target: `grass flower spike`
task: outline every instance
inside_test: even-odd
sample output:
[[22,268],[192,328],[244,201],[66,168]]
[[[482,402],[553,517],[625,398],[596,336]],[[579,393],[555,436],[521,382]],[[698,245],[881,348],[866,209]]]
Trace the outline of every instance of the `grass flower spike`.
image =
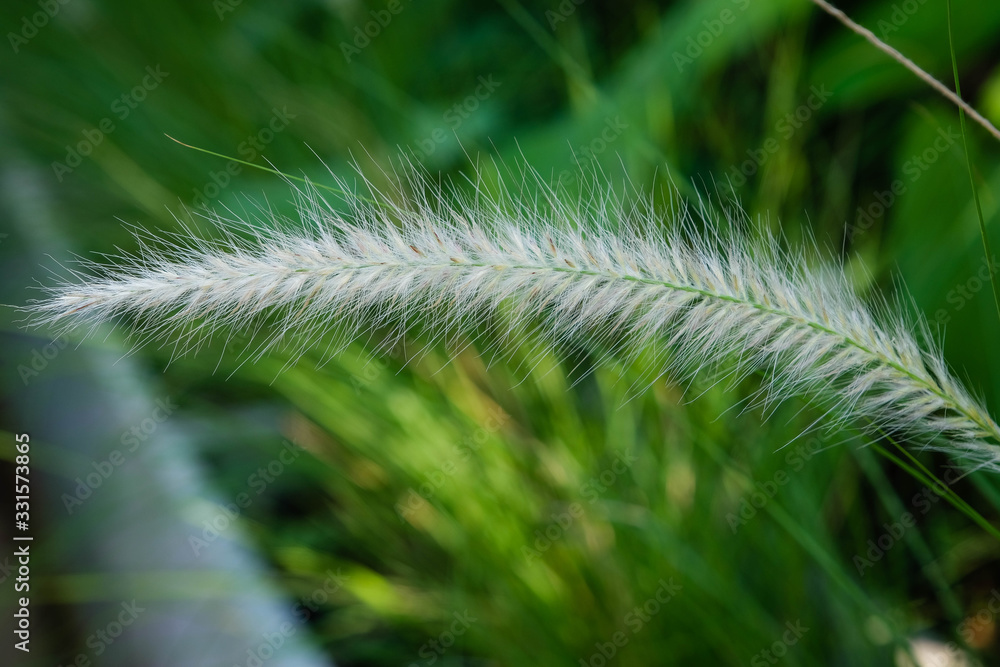
[[45,297],[27,305],[32,323],[66,329],[126,318],[139,341],[173,340],[178,353],[190,352],[210,335],[267,331],[262,344],[247,354],[252,357],[283,345],[310,346],[331,335],[343,345],[378,329],[400,336],[414,326],[444,337],[479,326],[487,314],[515,333],[537,327],[553,345],[595,342],[616,355],[628,357],[655,349],[661,372],[687,377],[728,358],[735,373],[762,372],[765,402],[800,394],[825,403],[831,419],[864,423],[947,453],[962,465],[1000,470],[1000,429],[975,398],[954,379],[938,350],[922,349],[920,342],[931,339],[922,323],[894,313],[882,302],[866,307],[835,264],[809,267],[805,253],[782,250],[776,240],[718,232],[719,221],[703,209],[673,206],[667,231],[652,208],[617,199],[567,203],[563,196],[543,187],[540,203],[515,196],[466,195],[413,178],[409,199],[345,197],[346,212],[332,207],[310,187],[298,192],[299,225],[264,210],[244,221],[213,216],[225,237],[217,243],[180,235],[152,243],[140,233],[141,251],[106,266],[87,261],[70,279],[45,289]]

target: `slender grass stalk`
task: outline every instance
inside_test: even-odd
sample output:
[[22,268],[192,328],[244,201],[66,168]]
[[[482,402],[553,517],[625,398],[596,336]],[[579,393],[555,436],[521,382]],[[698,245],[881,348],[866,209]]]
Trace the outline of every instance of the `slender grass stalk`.
[[[1000,319],[1000,288],[998,288],[996,272],[993,268],[991,245],[990,243],[978,190],[975,181],[971,155],[969,147],[965,110],[959,106],[960,125],[971,187],[979,224],[987,265],[990,271],[990,280],[997,314]],[[961,97],[961,90],[957,59],[954,47],[951,6],[951,0],[947,0],[946,7],[950,55],[951,57],[956,90],[957,94]]]
[[955,492],[950,485],[944,483],[915,458],[910,452],[906,450],[891,436],[887,438],[908,460],[901,459],[877,443],[873,444],[873,448],[880,454],[889,460],[950,504],[994,537],[1000,540],[1000,531]]
[[985,129],[1000,141],[1000,130],[960,97],[960,93],[956,94],[939,81],[897,50],[882,41],[868,29],[855,22],[842,11],[825,0],[810,0],[815,4],[840,22],[846,27],[865,39],[881,51],[905,67],[964,112],[978,124]]
[[477,187],[470,196],[414,177],[411,198],[345,196],[346,212],[337,211],[312,188],[296,190],[301,226],[264,209],[247,221],[210,216],[223,232],[223,240],[211,243],[185,233],[155,242],[139,231],[139,254],[114,257],[111,266],[86,261],[65,280],[44,288],[46,297],[26,305],[30,323],[67,329],[127,318],[138,341],[170,340],[177,355],[193,351],[208,337],[222,333],[268,331],[258,349],[245,350],[248,360],[289,345],[296,354],[331,337],[344,345],[380,329],[399,337],[414,327],[441,337],[476,329],[491,318],[514,334],[537,327],[554,346],[591,342],[627,359],[655,350],[663,372],[686,377],[730,358],[732,373],[762,372],[766,380],[760,398],[765,403],[798,394],[829,400],[830,420],[860,421],[944,451],[964,465],[1000,469],[1000,429],[978,402],[952,377],[939,351],[922,349],[918,339],[931,339],[923,321],[893,314],[883,300],[867,308],[853,292],[841,269],[829,264],[809,268],[805,252],[785,252],[774,238],[739,233],[723,236],[719,218],[675,202],[671,209],[672,227],[664,232],[654,208],[607,197],[570,203],[551,189],[542,188],[539,202],[505,192],[488,198]]

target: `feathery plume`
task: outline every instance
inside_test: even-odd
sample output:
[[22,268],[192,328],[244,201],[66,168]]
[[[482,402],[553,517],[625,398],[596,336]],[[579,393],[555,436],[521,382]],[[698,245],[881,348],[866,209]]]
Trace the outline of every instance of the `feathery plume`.
[[737,373],[763,372],[765,402],[799,394],[828,402],[832,420],[861,421],[947,453],[962,465],[1000,470],[1000,429],[983,408],[951,375],[938,349],[923,350],[918,340],[931,341],[924,321],[894,313],[882,300],[870,307],[861,302],[841,270],[830,263],[810,268],[805,251],[788,252],[772,237],[736,232],[723,237],[707,206],[671,205],[672,226],[664,231],[653,206],[607,197],[572,202],[550,188],[540,187],[537,202],[506,192],[486,198],[475,182],[472,195],[409,174],[409,198],[345,196],[346,213],[332,206],[311,187],[296,191],[300,225],[264,209],[246,220],[210,215],[224,236],[216,243],[181,234],[151,243],[139,232],[140,250],[107,266],[88,261],[66,281],[44,288],[45,297],[24,307],[32,324],[68,329],[125,318],[139,341],[173,340],[178,354],[194,351],[207,337],[224,332],[268,332],[253,358],[285,344],[301,351],[332,334],[343,345],[381,328],[398,337],[415,326],[442,337],[478,327],[491,314],[514,333],[537,328],[552,345],[596,341],[621,358],[656,350],[665,372],[687,377],[728,358]]

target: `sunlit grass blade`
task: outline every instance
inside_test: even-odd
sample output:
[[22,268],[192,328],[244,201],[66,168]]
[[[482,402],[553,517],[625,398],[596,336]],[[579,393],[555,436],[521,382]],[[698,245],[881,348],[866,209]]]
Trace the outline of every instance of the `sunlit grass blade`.
[[[986,264],[989,268],[991,285],[997,314],[1000,320],[1000,288],[998,288],[996,272],[993,268],[993,256],[979,194],[976,186],[967,133],[965,110],[959,105],[960,124],[971,187],[977,213],[983,245],[986,257]],[[954,76],[956,92],[959,97],[961,96],[960,80],[954,43],[952,25],[951,0],[947,0],[947,21],[950,53]]]

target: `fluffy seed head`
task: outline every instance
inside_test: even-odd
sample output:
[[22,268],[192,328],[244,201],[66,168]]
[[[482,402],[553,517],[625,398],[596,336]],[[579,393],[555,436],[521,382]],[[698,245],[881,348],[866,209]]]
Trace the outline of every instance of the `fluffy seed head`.
[[215,243],[184,234],[151,241],[139,231],[140,252],[117,258],[111,266],[87,262],[67,280],[45,288],[45,297],[26,306],[32,324],[72,328],[124,318],[139,341],[172,340],[177,354],[193,351],[210,335],[267,329],[262,345],[246,352],[248,360],[289,344],[294,354],[329,338],[345,345],[378,329],[398,337],[414,326],[435,335],[450,336],[479,327],[490,317],[503,322],[510,334],[539,330],[551,345],[597,344],[617,356],[653,355],[660,372],[686,377],[727,358],[734,373],[763,372],[763,402],[796,394],[825,400],[832,420],[858,421],[947,452],[963,465],[1000,469],[1000,429],[981,406],[952,376],[939,351],[922,349],[914,330],[929,342],[924,323],[894,313],[881,302],[870,308],[860,301],[840,269],[831,264],[810,267],[803,252],[787,252],[767,235],[720,231],[721,221],[703,206],[696,211],[675,202],[665,217],[629,198],[570,199],[533,181],[534,200],[505,191],[490,197],[435,185],[411,174],[404,189],[372,199],[348,194],[338,210],[310,187],[296,191],[300,221],[292,222],[264,209],[249,217],[210,215],[223,237]]

